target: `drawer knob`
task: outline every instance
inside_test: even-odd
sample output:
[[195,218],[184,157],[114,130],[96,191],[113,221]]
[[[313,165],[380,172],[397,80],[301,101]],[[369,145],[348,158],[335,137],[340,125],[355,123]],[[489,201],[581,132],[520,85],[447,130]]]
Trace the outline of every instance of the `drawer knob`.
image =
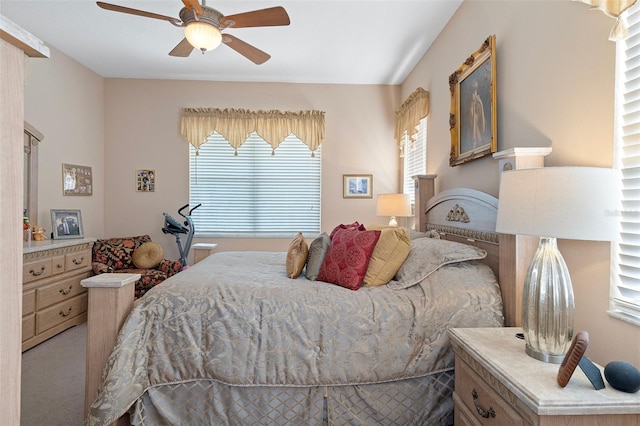
[[477,400],[478,400],[478,394],[475,388],[472,390],[472,394],[474,405],[479,415],[484,418],[495,418],[496,416],[495,410],[490,406],[488,410],[484,410],[479,404]]
[[71,284],[68,289],[64,289],[64,288],[59,289],[59,292],[64,295],[68,295],[71,291],[73,286]]
[[31,275],[36,276],[40,276],[45,270],[46,269],[45,266],[41,266],[40,271],[35,271],[34,269],[30,269],[29,272]]
[[72,259],[72,262],[76,265],[81,265],[84,261],[84,257],[82,257],[78,260],[75,258]]
[[69,308],[66,312],[62,311],[59,312],[59,315],[62,317],[66,317],[70,315],[72,310],[72,307],[69,307]]

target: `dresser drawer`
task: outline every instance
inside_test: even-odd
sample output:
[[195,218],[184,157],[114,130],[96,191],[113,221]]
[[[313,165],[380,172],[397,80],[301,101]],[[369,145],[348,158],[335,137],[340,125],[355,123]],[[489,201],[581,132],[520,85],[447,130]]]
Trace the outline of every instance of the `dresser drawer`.
[[65,272],[65,256],[63,255],[59,255],[61,256],[56,256],[52,258],[52,275],[60,274],[64,272]]
[[36,307],[39,311],[44,308],[72,298],[80,294],[86,293],[86,288],[81,286],[79,277],[74,275],[74,277],[63,279],[54,283],[40,287],[36,289]]
[[31,313],[22,317],[22,341],[24,341],[35,336],[35,314]]
[[65,259],[65,271],[87,270],[91,268],[91,249],[79,251],[74,253],[66,254]]
[[36,301],[36,291],[34,290],[23,291],[22,314],[25,315],[33,313],[35,311]]
[[51,276],[52,274],[52,258],[38,260],[30,262],[23,263],[23,284],[28,283]]
[[469,424],[514,426],[523,424],[523,420],[521,416],[511,408],[508,403],[464,362],[460,360],[456,356],[455,367],[455,392],[461,405],[467,408],[462,417],[472,416],[475,422],[468,421],[463,423]]
[[84,293],[46,309],[36,312],[36,333],[39,334],[76,316],[86,312],[87,308],[87,294]]

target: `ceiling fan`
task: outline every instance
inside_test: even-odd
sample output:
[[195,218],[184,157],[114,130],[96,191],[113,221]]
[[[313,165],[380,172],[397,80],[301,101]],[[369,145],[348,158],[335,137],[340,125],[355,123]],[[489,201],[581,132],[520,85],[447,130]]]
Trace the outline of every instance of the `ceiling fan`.
[[196,0],[182,0],[184,6],[179,13],[180,19],[140,10],[98,1],[97,5],[103,9],[145,17],[167,21],[175,26],[184,28],[185,37],[168,55],[179,57],[188,57],[195,48],[204,52],[214,49],[222,42],[256,64],[262,64],[269,59],[270,55],[230,34],[221,32],[229,28],[236,28],[274,26],[285,26],[290,24],[289,16],[283,7],[273,7],[225,16],[220,12],[206,5],[204,0],[200,3]]

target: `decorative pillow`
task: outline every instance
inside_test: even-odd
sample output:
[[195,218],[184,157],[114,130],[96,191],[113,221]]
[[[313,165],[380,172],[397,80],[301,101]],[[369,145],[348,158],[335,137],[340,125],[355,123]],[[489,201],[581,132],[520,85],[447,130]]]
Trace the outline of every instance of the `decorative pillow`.
[[329,248],[324,259],[318,275],[317,280],[339,285],[352,290],[359,290],[367,270],[371,255],[379,239],[381,230],[366,231],[358,229],[341,228],[336,230],[334,234]]
[[132,256],[133,264],[140,269],[153,269],[157,267],[163,259],[163,248],[157,243],[149,241],[144,243],[134,250]]
[[420,238],[433,238],[440,239],[440,234],[435,230],[431,230],[424,232],[422,232],[414,230],[409,230],[409,234],[411,239],[412,240]]
[[297,236],[290,243],[286,258],[286,271],[289,278],[295,279],[300,275],[307,261],[308,253],[308,246],[301,232],[298,232]]
[[386,227],[381,230],[380,237],[374,249],[363,281],[363,285],[369,287],[380,286],[386,284],[393,278],[408,256],[411,248],[411,242],[408,231],[404,228],[392,227]]
[[143,235],[134,237],[101,239],[96,240],[92,248],[92,263],[97,263],[106,265],[108,270],[111,271],[133,267],[132,253],[145,242],[151,241],[149,235]]
[[308,258],[306,268],[306,278],[310,280],[316,280],[321,267],[331,242],[329,235],[325,231],[310,244]]
[[350,224],[341,224],[335,227],[329,235],[329,238],[332,240],[336,232],[341,229],[357,229],[362,231],[366,230],[364,226],[365,225],[359,224],[360,223],[356,221]]
[[456,242],[446,240],[431,238],[419,238],[411,242],[411,249],[407,258],[396,274],[395,281],[390,281],[387,286],[394,289],[401,289],[410,287],[420,282],[441,267],[448,264],[472,260],[479,260],[485,258],[487,254],[486,251],[477,247]]

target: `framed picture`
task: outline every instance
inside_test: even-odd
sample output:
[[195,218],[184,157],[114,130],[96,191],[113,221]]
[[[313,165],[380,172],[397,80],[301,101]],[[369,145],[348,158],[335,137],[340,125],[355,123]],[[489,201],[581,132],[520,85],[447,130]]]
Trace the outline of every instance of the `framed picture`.
[[63,195],[68,196],[88,196],[92,195],[92,171],[91,167],[82,166],[70,164],[62,164]]
[[57,210],[51,209],[51,217],[53,237],[54,240],[61,239],[66,239],[83,238],[84,236],[82,224],[81,214],[80,210]]
[[347,174],[343,176],[343,198],[372,198],[373,190],[373,178],[372,174],[364,175]]
[[450,123],[451,145],[450,166],[456,166],[491,154],[497,151],[496,76],[495,35],[491,35],[484,42],[481,47],[468,58],[449,78],[451,101]]
[[141,192],[155,192],[156,181],[155,183],[156,175],[155,170],[142,169],[144,170],[136,170],[136,191]]

